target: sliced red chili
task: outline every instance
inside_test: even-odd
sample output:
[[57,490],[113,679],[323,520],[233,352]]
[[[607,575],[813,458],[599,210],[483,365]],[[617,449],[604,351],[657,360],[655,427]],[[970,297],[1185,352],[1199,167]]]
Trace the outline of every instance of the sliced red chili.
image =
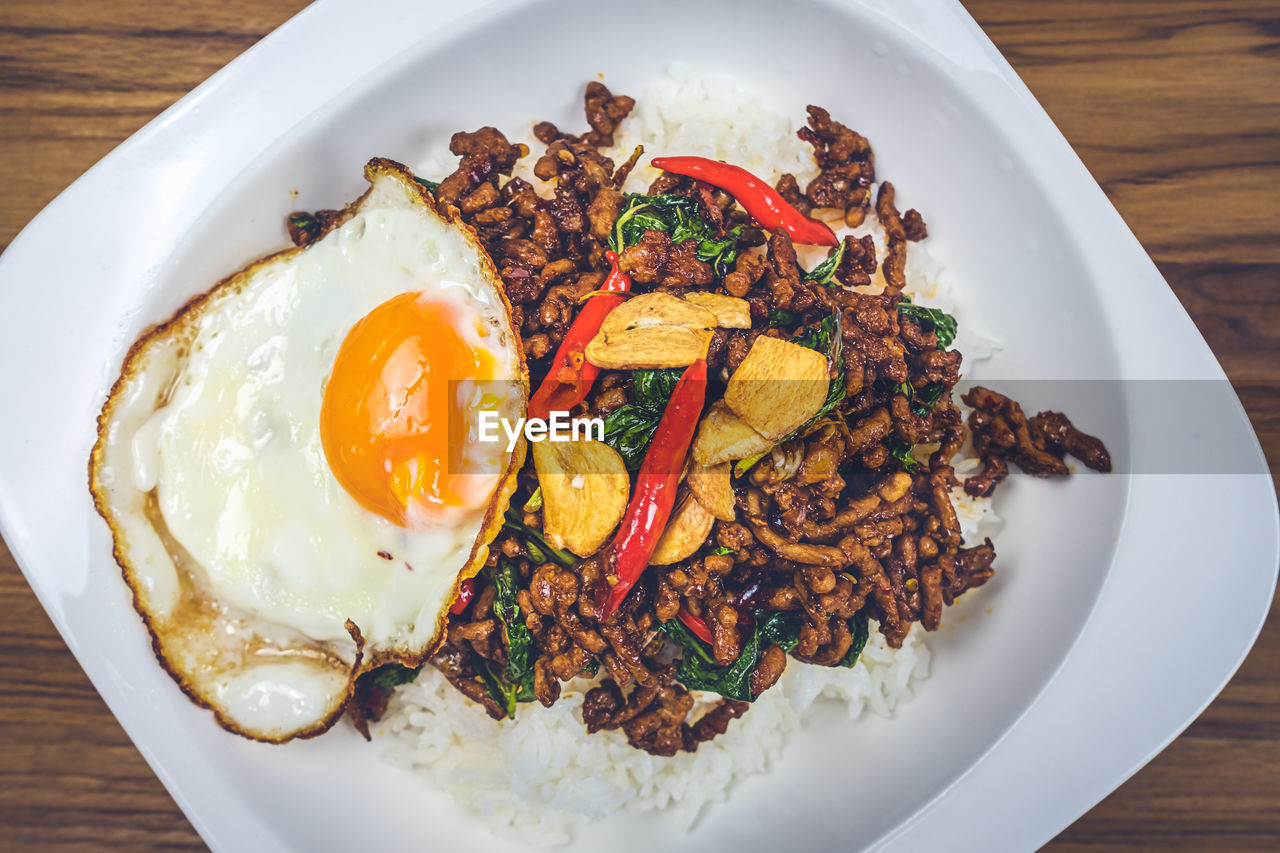
[[682,606],[677,613],[677,618],[699,638],[708,645],[713,645],[713,639],[711,631],[705,621],[701,618],[690,613],[686,608]]
[[459,615],[463,613],[474,597],[476,590],[476,581],[472,578],[468,578],[461,581],[458,595],[451,607],[449,612],[453,615]]
[[675,174],[695,178],[730,193],[755,220],[770,231],[780,227],[784,228],[796,243],[838,247],[839,241],[832,229],[824,223],[806,216],[785,200],[778,191],[748,171],[736,166],[702,157],[691,156],[655,157],[651,164],[656,168]]
[[600,370],[585,359],[585,348],[596,335],[607,315],[625,300],[620,294],[630,291],[631,277],[618,269],[616,253],[607,250],[605,254],[611,265],[610,271],[598,293],[590,297],[568,329],[553,358],[548,374],[529,401],[529,417],[546,419],[552,411],[569,411],[585,400]]
[[705,359],[698,359],[686,369],[676,384],[642,462],[632,497],[618,532],[606,552],[606,584],[599,587],[596,604],[601,608],[600,621],[607,619],[618,607],[645,570],[673,509],[682,468],[701,413],[705,398],[707,367]]

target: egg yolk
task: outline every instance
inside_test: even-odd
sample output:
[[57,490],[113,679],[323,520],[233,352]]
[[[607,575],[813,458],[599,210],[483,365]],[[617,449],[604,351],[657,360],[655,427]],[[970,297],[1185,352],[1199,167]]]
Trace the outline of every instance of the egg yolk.
[[322,402],[320,432],[325,456],[338,482],[362,506],[401,526],[414,526],[415,519],[446,516],[460,508],[477,508],[487,501],[489,488],[478,488],[477,477],[450,465],[450,426],[465,436],[462,383],[494,379],[496,363],[489,351],[477,348],[462,335],[463,324],[475,320],[457,306],[425,297],[421,292],[407,292],[379,305],[352,328],[339,348]]

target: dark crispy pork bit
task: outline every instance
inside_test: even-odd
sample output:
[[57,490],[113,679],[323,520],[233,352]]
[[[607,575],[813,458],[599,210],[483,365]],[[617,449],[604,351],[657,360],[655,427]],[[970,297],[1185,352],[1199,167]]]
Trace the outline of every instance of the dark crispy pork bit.
[[1112,461],[1109,453],[1100,440],[1077,429],[1065,415],[1059,412],[1045,411],[1031,418],[1029,424],[1033,440],[1052,452],[1071,455],[1082,461],[1090,469],[1105,473],[1112,471]]
[[777,181],[776,188],[783,199],[805,215],[812,213],[813,205],[801,192],[797,180],[793,174],[785,173]]
[[618,125],[633,109],[635,102],[633,98],[624,95],[614,96],[605,85],[597,81],[591,81],[587,86],[584,98],[586,117],[591,129],[585,140],[597,147],[607,147],[614,144],[614,133]]
[[1100,440],[1080,431],[1062,413],[1044,412],[1029,420],[1018,403],[985,387],[975,386],[964,395],[964,402],[973,408],[969,420],[975,449],[984,463],[984,469],[966,484],[966,490],[973,494],[989,495],[1006,473],[1005,461],[1012,462],[1026,473],[1041,477],[1064,476],[1070,472],[1062,458],[1069,453],[1095,470],[1111,471],[1110,455]]
[[662,287],[679,289],[709,284],[715,279],[711,266],[696,257],[697,246],[696,241],[688,240],[673,246],[669,235],[655,230],[646,230],[637,244],[625,248],[619,256],[619,270],[629,274],[634,282],[645,284],[657,284]]
[[825,108],[809,105],[809,126],[799,130],[799,136],[814,147],[814,153],[821,171],[805,190],[806,198],[816,207],[832,207],[844,209],[847,223],[853,228],[862,223],[868,206],[870,187],[875,180],[874,157],[869,143],[866,138],[833,120]]
[[964,482],[963,489],[969,494],[976,497],[989,497],[997,486],[1007,478],[1009,471],[1007,463],[1003,456],[988,456],[982,459],[983,466],[979,473],[968,478]]

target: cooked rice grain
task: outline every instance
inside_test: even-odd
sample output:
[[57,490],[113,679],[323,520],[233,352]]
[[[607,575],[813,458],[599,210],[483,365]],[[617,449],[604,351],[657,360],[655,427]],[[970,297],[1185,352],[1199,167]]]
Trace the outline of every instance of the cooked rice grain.
[[[731,723],[725,734],[699,746],[698,751],[661,759],[630,747],[621,730],[586,734],[580,706],[591,681],[581,678],[565,685],[560,700],[550,708],[525,704],[514,721],[495,722],[428,666],[413,683],[397,688],[388,717],[375,728],[387,761],[426,776],[502,836],[541,846],[566,843],[575,827],[620,809],[639,812],[671,808],[682,822],[690,825],[708,804],[725,800],[736,781],[765,771],[780,756],[787,737],[800,727],[819,697],[843,702],[854,720],[867,711],[889,717],[900,702],[913,698],[914,684],[928,675],[929,651],[913,629],[901,649],[892,650],[874,630],[859,662],[853,668],[819,668],[790,661],[780,681],[755,701],[746,716]],[[706,708],[719,697],[695,693]]]

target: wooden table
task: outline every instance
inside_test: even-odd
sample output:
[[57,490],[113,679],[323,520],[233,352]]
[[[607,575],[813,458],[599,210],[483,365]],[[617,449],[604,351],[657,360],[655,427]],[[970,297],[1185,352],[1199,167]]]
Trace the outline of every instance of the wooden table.
[[[1046,107],[1157,263],[1237,385],[1275,471],[1280,459],[1280,2],[1121,2],[970,0],[968,7]],[[146,0],[3,0],[0,11],[0,249],[59,191],[149,119],[302,7],[302,0],[193,0],[182,5]],[[8,554],[0,547],[0,848],[30,850],[203,849],[202,843],[116,723],[56,633]],[[1256,850],[1280,848],[1280,617],[1273,616],[1243,668],[1209,710],[1163,754],[1049,845],[1055,850]]]

